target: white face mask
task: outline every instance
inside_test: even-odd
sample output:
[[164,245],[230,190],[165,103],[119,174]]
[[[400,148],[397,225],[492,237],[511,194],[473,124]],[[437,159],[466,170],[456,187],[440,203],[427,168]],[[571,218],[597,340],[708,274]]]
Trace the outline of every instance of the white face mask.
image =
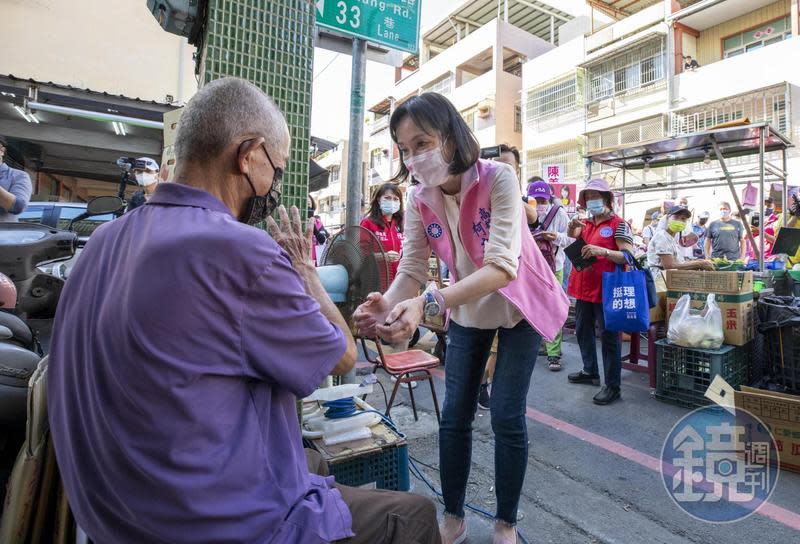
[[449,163],[445,161],[442,152],[442,147],[440,146],[429,151],[408,158],[404,158],[404,163],[409,172],[423,187],[430,188],[438,187],[446,182],[449,175]]
[[136,173],[135,177],[138,184],[142,186],[149,186],[157,182],[157,177],[155,173],[150,173],[142,172],[140,173]]
[[380,202],[380,208],[382,212],[386,215],[392,215],[398,212],[400,208],[400,202],[386,199],[382,199]]
[[536,207],[537,212],[539,216],[545,216],[550,210],[551,205],[549,204],[537,204]]

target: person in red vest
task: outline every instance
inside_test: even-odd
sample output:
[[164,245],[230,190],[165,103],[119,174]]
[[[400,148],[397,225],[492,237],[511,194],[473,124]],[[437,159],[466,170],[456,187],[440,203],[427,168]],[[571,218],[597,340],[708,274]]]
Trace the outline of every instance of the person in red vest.
[[365,228],[372,232],[382,244],[385,256],[389,264],[389,277],[386,283],[387,288],[396,275],[402,253],[404,236],[403,231],[403,220],[404,216],[403,197],[398,185],[394,183],[388,182],[380,186],[371,199],[370,207],[368,212],[361,222],[361,227]]
[[590,266],[579,271],[574,270],[570,277],[568,293],[576,299],[576,333],[583,361],[583,369],[579,372],[568,374],[569,383],[600,385],[597,360],[595,326],[600,330],[605,381],[601,391],[592,398],[596,404],[605,405],[620,399],[621,367],[621,346],[619,333],[605,330],[602,300],[602,273],[613,271],[617,264],[626,264],[624,250],[633,252],[633,241],[630,225],[613,212],[613,194],[607,182],[601,179],[592,179],[579,194],[578,202],[580,206],[588,210],[591,218],[584,220],[576,218],[569,225],[568,236],[585,242],[582,252],[583,258],[596,257],[596,261]]

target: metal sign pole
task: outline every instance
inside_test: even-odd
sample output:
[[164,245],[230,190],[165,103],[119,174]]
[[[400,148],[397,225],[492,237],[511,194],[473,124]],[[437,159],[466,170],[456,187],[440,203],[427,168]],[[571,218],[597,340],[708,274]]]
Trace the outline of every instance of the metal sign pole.
[[352,56],[352,80],[350,110],[349,148],[348,153],[346,215],[346,226],[356,226],[360,224],[362,212],[361,207],[363,192],[362,166],[363,154],[363,135],[365,91],[366,55],[366,40],[354,38]]
[[[347,171],[346,215],[346,227],[359,226],[362,218],[363,178],[363,170],[362,166],[363,154],[363,139],[365,88],[366,58],[366,41],[359,38],[353,38],[352,53],[352,72],[349,139]],[[342,377],[341,384],[351,384],[356,382],[355,368]]]

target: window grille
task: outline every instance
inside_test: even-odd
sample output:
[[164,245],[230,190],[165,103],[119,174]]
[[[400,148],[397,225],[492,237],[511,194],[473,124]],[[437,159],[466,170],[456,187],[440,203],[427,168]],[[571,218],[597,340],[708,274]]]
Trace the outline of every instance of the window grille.
[[528,179],[533,176],[543,176],[543,168],[549,165],[560,165],[563,170],[563,180],[576,182],[584,179],[583,140],[572,140],[562,143],[535,149],[527,150],[525,157],[525,178]]
[[663,137],[665,133],[664,126],[664,122],[662,116],[657,116],[633,123],[603,130],[588,134],[588,146],[590,150],[594,150],[621,145],[632,144]]
[[514,132],[518,133],[522,133],[522,108],[521,103],[516,103],[514,107]]
[[629,95],[641,92],[648,92],[664,85],[666,72],[665,68],[666,58],[663,38],[651,40],[638,47],[594,64],[587,68],[587,74],[589,82],[589,102],[595,102],[618,95],[625,94]]
[[477,107],[473,107],[468,109],[461,112],[462,117],[470,129],[474,131],[476,127]]
[[579,92],[580,88],[578,72],[569,75],[533,88],[526,93],[526,114],[525,118],[527,123],[532,123],[558,114],[576,111],[581,105]]
[[452,84],[452,75],[449,73],[432,82],[422,88],[422,92],[435,92],[447,96],[451,94]]

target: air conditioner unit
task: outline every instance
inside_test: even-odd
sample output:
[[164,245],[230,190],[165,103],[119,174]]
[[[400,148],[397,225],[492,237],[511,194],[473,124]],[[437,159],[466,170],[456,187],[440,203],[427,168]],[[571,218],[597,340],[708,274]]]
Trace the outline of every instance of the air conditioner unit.
[[205,20],[206,0],[147,0],[147,6],[161,27],[167,32],[186,37],[191,45],[199,45]]

